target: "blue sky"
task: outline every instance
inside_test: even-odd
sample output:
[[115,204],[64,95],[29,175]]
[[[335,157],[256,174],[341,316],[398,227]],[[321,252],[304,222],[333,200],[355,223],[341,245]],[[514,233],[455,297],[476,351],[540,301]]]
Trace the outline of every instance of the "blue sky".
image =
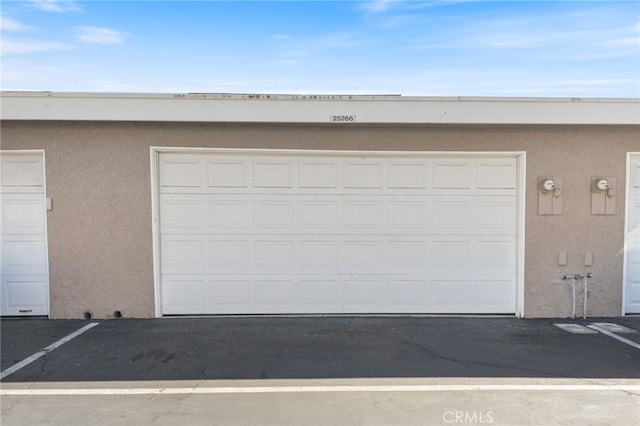
[[636,1],[500,1],[492,2],[470,1],[257,1],[66,1],[49,0],[1,1],[1,32],[2,90],[28,90],[118,92],[198,92],[340,94],[390,94],[438,96],[640,97],[640,2]]

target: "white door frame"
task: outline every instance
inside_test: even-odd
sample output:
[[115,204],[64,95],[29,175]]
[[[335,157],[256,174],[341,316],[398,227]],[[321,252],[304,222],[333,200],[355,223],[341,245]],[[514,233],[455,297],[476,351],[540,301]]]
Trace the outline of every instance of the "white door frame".
[[[44,227],[45,249],[45,256],[46,278],[47,282],[46,291],[47,292],[46,299],[47,302],[46,311],[47,318],[50,318],[50,284],[49,263],[48,240],[47,204],[45,200],[44,206],[45,210],[44,215]],[[34,155],[38,154],[42,156],[43,171],[42,169],[43,177],[43,195],[46,201],[47,196],[46,163],[45,149],[6,150],[0,149],[0,154]]]
[[631,231],[629,227],[629,223],[631,203],[631,177],[632,157],[638,157],[638,161],[640,161],[640,152],[628,152],[626,158],[626,168],[625,213],[624,219],[625,223],[624,232],[623,255],[623,268],[622,303],[621,313],[623,316],[627,314],[626,309],[627,283],[628,277],[629,251],[629,245],[628,236]]
[[369,151],[335,150],[264,149],[195,148],[150,146],[150,165],[152,216],[153,270],[154,282],[154,311],[157,318],[162,317],[161,271],[159,206],[159,154],[164,153],[186,153],[195,154],[200,153],[207,154],[223,153],[246,154],[275,154],[330,155],[351,154],[380,156],[389,155],[426,155],[446,157],[458,156],[473,157],[510,157],[516,159],[517,167],[517,237],[516,309],[515,316],[524,317],[524,283],[525,253],[526,167],[526,152],[522,151],[413,151]]

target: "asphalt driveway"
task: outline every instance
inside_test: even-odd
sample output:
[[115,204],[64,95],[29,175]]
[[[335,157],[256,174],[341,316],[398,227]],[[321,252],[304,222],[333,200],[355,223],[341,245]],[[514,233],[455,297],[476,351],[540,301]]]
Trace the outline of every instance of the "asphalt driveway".
[[[614,378],[640,378],[640,350],[601,333],[573,334],[555,327],[553,323],[590,324],[596,322],[612,322],[637,331],[623,336],[640,344],[640,317],[577,320],[496,318],[380,317],[220,317],[216,318],[171,318],[142,320],[128,319],[96,321],[98,325],[4,378],[2,382],[35,382],[236,379],[399,378],[451,377]],[[10,319],[1,321],[2,371],[88,323],[80,320],[59,320]]]

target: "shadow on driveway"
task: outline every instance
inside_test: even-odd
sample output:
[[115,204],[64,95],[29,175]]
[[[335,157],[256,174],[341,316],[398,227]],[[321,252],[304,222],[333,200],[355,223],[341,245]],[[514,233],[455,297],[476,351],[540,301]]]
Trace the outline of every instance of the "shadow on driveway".
[[[98,321],[99,325],[56,349],[24,368],[6,377],[4,382],[238,379],[268,379],[416,377],[529,377],[588,378],[640,378],[640,350],[601,334],[572,334],[553,326],[555,322],[585,324],[596,322],[614,322],[640,331],[640,318],[568,320],[497,318],[371,317],[216,317],[210,318],[171,318],[144,320],[127,319]],[[21,320],[2,320],[2,371],[56,340],[87,324],[78,320]],[[638,334],[624,336],[639,342]]]

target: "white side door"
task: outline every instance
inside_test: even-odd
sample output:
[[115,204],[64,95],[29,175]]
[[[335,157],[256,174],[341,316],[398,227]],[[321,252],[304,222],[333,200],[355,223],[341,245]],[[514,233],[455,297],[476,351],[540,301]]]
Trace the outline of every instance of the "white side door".
[[33,152],[5,151],[0,153],[0,255],[1,259],[0,296],[0,316],[49,315],[49,286],[46,229],[46,210],[44,164],[44,156],[42,152]]
[[627,203],[626,233],[625,238],[625,268],[624,303],[624,313],[628,314],[635,313],[640,313],[640,153],[629,154],[628,164]]

